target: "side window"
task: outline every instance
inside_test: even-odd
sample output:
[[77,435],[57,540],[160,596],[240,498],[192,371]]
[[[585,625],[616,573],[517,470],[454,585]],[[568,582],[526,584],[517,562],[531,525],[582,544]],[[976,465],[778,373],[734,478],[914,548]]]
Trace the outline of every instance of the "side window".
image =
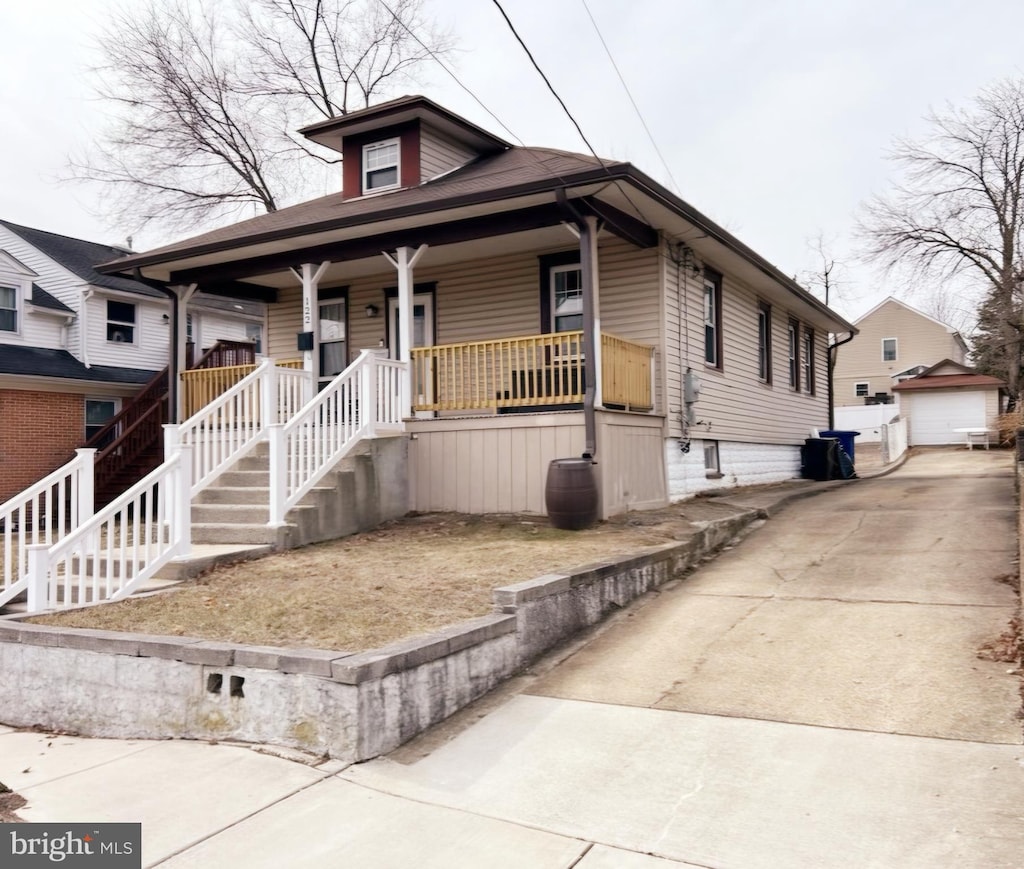
[[772,383],[772,360],[771,337],[772,328],[771,319],[771,306],[761,301],[758,305],[758,349],[759,379],[763,382],[768,384]]
[[882,361],[897,361],[897,338],[884,338],[882,341]]
[[107,320],[106,335],[107,341],[117,343],[135,343],[136,305],[129,303],[107,300]]
[[814,331],[805,325],[802,331],[802,351],[801,355],[802,369],[802,387],[804,392],[813,395],[815,392],[814,375]]
[[719,369],[723,368],[722,361],[722,304],[721,291],[722,283],[721,276],[706,270],[704,278],[704,317],[705,361],[708,366]]
[[799,390],[800,377],[799,358],[799,324],[794,320],[790,320],[788,324],[788,353],[789,375],[789,387],[794,390]]
[[0,331],[18,332],[17,306],[17,291],[14,287],[0,286]]
[[93,399],[85,398],[85,440],[89,441],[98,431],[102,429],[119,410],[119,399]]
[[855,397],[866,397],[870,395],[870,386],[869,382],[858,382],[854,384],[855,388]]
[[563,332],[583,330],[582,272],[579,265],[552,266],[550,273],[552,332]]
[[399,187],[400,177],[400,140],[396,138],[366,145],[363,149],[363,193]]

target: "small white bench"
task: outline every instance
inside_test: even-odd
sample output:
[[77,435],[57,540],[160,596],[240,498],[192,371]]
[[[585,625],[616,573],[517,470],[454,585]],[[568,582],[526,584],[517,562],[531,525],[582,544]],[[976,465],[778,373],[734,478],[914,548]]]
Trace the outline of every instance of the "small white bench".
[[954,433],[964,434],[966,438],[966,444],[969,450],[976,444],[980,446],[984,445],[985,449],[989,449],[990,443],[990,435],[996,432],[992,429],[981,427],[953,429]]

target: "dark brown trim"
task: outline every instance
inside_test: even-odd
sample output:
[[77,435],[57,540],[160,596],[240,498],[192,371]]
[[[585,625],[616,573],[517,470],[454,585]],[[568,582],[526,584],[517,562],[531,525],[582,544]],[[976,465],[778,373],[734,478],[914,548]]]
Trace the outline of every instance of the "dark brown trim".
[[343,145],[343,181],[342,190],[345,200],[363,196],[363,149],[366,145],[397,138],[399,142],[399,187],[414,187],[420,183],[420,142],[419,121],[407,123],[380,129],[375,131],[346,138]]
[[794,318],[790,317],[787,324],[787,363],[789,378],[789,388],[795,392],[800,392],[800,354],[801,350],[800,337],[800,322]]
[[[757,334],[759,381],[767,385],[772,385],[773,375],[772,308],[771,304],[762,300],[757,301]],[[762,334],[762,314],[764,318],[764,330]],[[764,367],[764,373],[761,372],[762,363]]]
[[276,272],[308,262],[357,260],[410,244],[427,244],[435,246],[557,225],[562,222],[563,214],[555,204],[549,204],[477,218],[454,221],[294,250],[288,252],[181,271],[172,273],[171,283],[216,282]]

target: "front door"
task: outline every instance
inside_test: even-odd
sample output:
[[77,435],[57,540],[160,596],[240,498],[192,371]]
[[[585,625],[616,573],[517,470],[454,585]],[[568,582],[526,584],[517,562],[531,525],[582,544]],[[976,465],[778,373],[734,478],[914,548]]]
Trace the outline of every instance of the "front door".
[[[434,296],[430,293],[416,293],[413,297],[413,348],[434,345]],[[434,375],[432,361],[428,359],[414,360],[410,368],[411,386],[411,398],[414,406],[420,406],[421,410],[416,411],[417,415],[433,416],[431,411],[422,412],[422,405],[434,403]],[[389,358],[399,359],[401,355],[399,331],[398,327],[400,314],[397,297],[388,297]]]
[[[434,298],[432,293],[416,293],[413,297],[413,347],[430,346],[434,344],[434,313],[433,308]],[[397,297],[389,297],[388,302],[389,358],[400,359],[399,332],[399,309]]]

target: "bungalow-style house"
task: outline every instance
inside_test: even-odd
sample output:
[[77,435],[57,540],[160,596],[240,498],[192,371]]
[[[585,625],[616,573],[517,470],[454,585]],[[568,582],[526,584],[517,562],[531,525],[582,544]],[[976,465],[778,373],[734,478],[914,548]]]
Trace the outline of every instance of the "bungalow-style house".
[[892,297],[888,297],[853,323],[859,331],[856,339],[837,348],[833,380],[836,406],[849,406],[894,401],[894,385],[917,375],[941,361],[947,359],[958,364],[965,363],[969,349],[961,334],[954,328]]
[[912,445],[978,444],[987,446],[996,440],[998,432],[997,418],[1002,411],[1002,397],[1005,391],[1005,383],[997,378],[979,373],[967,366],[950,359],[945,359],[928,368],[918,375],[895,385],[901,416],[908,420],[908,442]]
[[658,505],[711,488],[781,480],[798,474],[800,445],[810,429],[827,425],[827,349],[829,333],[856,330],[743,243],[630,164],[542,148],[515,147],[423,97],[413,95],[310,126],[300,132],[343,156],[343,191],[102,266],[107,275],[138,273],[174,289],[192,286],[268,300],[268,350],[273,357],[302,353],[306,372],[323,386],[369,347],[403,363],[402,430],[408,441],[408,505],[411,510],[544,511],[545,477],[550,459],[593,453],[597,461],[602,515]]
[[[197,542],[290,545],[324,539],[409,511],[545,512],[548,471],[554,459],[574,459],[592,474],[599,516],[664,504],[711,488],[778,481],[799,475],[800,447],[813,429],[828,425],[828,335],[856,330],[741,241],[630,164],[544,148],[516,147],[421,96],[409,96],[307,127],[301,133],[344,157],[341,192],[99,266],[102,275],[137,278],[175,295],[170,386],[177,421],[166,429],[166,462],[48,549],[24,555],[24,578],[0,587],[0,601],[27,588],[30,609],[126,595]],[[216,368],[176,376],[183,356],[185,300],[199,290],[267,303],[267,359],[226,375]],[[139,539],[147,546],[120,545],[120,567],[98,579],[83,573],[111,541]],[[210,401],[196,402],[197,386]],[[68,478],[84,473],[73,463]]]
[[[0,220],[0,504],[51,472],[100,431],[167,365],[171,309],[167,293],[127,276],[99,274],[94,265],[131,253],[125,249],[84,241]],[[262,339],[264,307],[249,300],[231,300],[220,297],[197,297],[189,309],[188,330],[199,347],[212,346],[219,338],[257,346]]]

